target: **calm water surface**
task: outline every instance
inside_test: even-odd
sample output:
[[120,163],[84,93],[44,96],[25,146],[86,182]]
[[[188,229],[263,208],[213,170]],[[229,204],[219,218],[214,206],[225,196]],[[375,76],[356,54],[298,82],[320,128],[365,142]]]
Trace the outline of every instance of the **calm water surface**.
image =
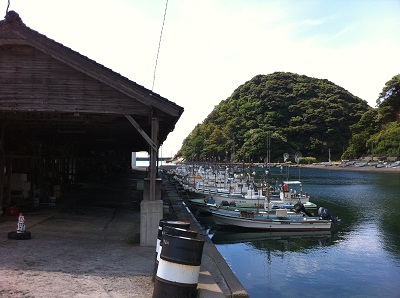
[[310,193],[313,202],[328,209],[331,213],[342,219],[342,223],[330,233],[321,235],[305,235],[300,237],[284,234],[254,232],[235,230],[220,230],[206,217],[200,218],[220,252],[252,298],[265,297],[400,297],[400,174],[369,173],[307,169],[300,170],[294,169],[289,173],[292,180],[300,179],[303,183],[303,191]]

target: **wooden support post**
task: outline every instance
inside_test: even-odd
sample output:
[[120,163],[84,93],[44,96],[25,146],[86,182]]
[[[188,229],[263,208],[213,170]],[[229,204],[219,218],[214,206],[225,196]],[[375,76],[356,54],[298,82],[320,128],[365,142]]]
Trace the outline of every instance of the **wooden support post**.
[[5,161],[4,142],[4,123],[1,127],[0,146],[0,216],[2,213],[3,206],[4,192],[4,169]]
[[156,178],[157,174],[156,172],[157,170],[156,165],[157,167],[158,147],[158,139],[159,123],[158,118],[153,118],[151,119],[152,123],[151,128],[152,126],[151,134],[151,138],[153,143],[156,144],[156,149],[152,148],[151,146],[150,153],[150,192],[149,190],[150,196],[150,200],[155,200],[156,194]]
[[[155,246],[157,242],[156,243],[158,232],[158,226],[160,221],[163,217],[163,203],[158,195],[156,186],[157,170],[156,165],[158,154],[158,144],[159,122],[158,118],[151,118],[151,139],[149,143],[151,147],[150,151],[149,180],[149,200],[143,199],[141,203],[140,237],[140,246]],[[155,146],[151,146],[152,143]]]

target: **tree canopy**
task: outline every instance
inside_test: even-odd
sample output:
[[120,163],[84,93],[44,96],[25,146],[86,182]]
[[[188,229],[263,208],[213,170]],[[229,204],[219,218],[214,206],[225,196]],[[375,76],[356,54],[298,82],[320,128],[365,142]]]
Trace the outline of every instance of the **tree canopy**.
[[[284,72],[276,72],[268,75],[258,75],[237,88],[231,96],[219,103],[202,123],[197,125],[184,141],[179,154],[190,160],[234,160],[260,162],[268,156],[271,161],[283,161],[283,153],[289,153],[292,157],[296,151],[301,151],[303,156],[311,156],[321,160],[328,160],[328,150],[333,158],[339,158],[347,147],[352,135],[351,127],[357,124],[364,114],[372,109],[368,106],[367,102],[353,95],[346,90],[325,79],[318,79],[296,74]],[[368,118],[363,125],[368,126]]]
[[361,117],[359,122],[351,127],[352,135],[349,146],[343,155],[343,158],[357,158],[364,155],[371,155],[383,157],[386,156],[400,156],[400,74],[395,76],[386,83],[376,102],[378,108],[367,112]]
[[400,73],[388,81],[380,94],[377,100],[377,104],[381,119],[382,119],[383,123],[386,123],[394,121],[400,122]]

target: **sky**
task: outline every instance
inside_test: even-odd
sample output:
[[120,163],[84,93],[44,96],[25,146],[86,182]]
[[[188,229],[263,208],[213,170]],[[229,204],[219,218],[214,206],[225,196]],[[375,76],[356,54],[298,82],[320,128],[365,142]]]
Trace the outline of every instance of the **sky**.
[[[331,81],[364,100],[372,107],[386,83],[394,76],[400,73],[400,0],[173,0],[169,0],[163,26],[164,16],[167,0],[159,0],[10,0],[9,10],[15,10],[27,26],[107,67],[133,81],[157,93],[184,108],[184,113],[160,149],[159,156],[170,157],[180,149],[183,141],[198,124],[202,122],[220,102],[228,98],[236,88],[260,74],[266,75],[278,71],[290,72]],[[6,14],[8,1],[2,0],[0,6]]]

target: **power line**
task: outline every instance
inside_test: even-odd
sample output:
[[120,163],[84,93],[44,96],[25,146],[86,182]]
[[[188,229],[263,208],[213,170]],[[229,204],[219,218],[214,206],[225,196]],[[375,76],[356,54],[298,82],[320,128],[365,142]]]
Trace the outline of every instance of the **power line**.
[[7,15],[9,8],[10,4],[10,0],[8,0],[8,3],[6,11],[6,15]]
[[158,61],[161,44],[162,37],[163,33],[164,25],[166,17],[167,10],[168,4],[168,0],[166,2],[166,3],[163,20],[160,36],[157,53],[154,70],[153,77],[153,81],[151,90],[153,91],[154,85],[155,84],[156,72]]

